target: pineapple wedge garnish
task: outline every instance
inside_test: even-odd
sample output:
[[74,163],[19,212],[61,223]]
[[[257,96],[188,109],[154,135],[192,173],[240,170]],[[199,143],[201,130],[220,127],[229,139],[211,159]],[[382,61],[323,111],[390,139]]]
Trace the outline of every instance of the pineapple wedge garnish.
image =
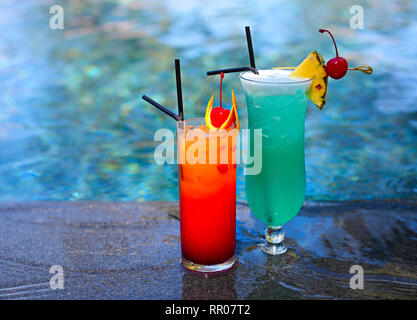
[[320,109],[322,109],[326,102],[327,87],[328,81],[328,74],[325,65],[325,61],[320,54],[313,50],[304,60],[289,76],[296,77],[312,78],[313,79],[310,87],[308,91],[308,96],[311,101]]

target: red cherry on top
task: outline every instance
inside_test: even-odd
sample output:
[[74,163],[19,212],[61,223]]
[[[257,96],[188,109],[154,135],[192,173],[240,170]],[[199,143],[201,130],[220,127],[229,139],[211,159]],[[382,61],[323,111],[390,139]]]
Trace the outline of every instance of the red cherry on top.
[[348,68],[348,64],[346,60],[342,57],[337,57],[330,59],[327,63],[327,69],[329,76],[333,78],[334,79],[339,79],[343,77],[347,72]]
[[[227,109],[222,107],[222,84],[224,76],[224,72],[221,72],[220,77],[220,107],[215,107],[211,110],[210,117],[211,122],[214,127],[219,128],[220,128],[223,123],[227,120],[230,113],[230,110]],[[234,116],[233,115],[233,119],[232,122],[236,121]]]
[[227,109],[222,107],[214,107],[211,111],[210,116],[211,124],[217,128],[220,128],[222,124],[226,121],[229,115],[230,111],[230,110]]
[[343,77],[347,72],[348,68],[348,62],[343,57],[339,57],[338,54],[337,46],[333,36],[330,31],[329,31],[325,29],[319,29],[319,32],[322,33],[326,32],[329,33],[333,41],[335,47],[336,53],[336,57],[329,60],[326,65],[329,76],[334,79],[339,79]]

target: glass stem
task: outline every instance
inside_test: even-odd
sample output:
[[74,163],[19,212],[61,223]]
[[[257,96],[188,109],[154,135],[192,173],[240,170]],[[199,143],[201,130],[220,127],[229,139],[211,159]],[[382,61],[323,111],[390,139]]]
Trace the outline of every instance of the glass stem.
[[265,236],[267,241],[264,246],[263,249],[264,252],[271,255],[277,255],[285,253],[287,251],[287,247],[285,246],[283,241],[284,241],[285,234],[283,229],[282,226],[280,226],[272,227],[268,226],[265,231]]

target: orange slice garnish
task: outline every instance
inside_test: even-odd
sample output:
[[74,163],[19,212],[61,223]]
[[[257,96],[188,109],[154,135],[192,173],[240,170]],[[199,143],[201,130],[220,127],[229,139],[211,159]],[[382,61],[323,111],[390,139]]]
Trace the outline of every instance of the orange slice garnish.
[[214,95],[212,95],[212,96],[208,103],[205,116],[205,121],[208,128],[213,130],[229,128],[235,120],[236,126],[236,128],[239,129],[239,122],[237,110],[237,104],[235,96],[233,90],[232,91],[232,105],[231,109],[227,118],[219,128],[214,126],[212,123],[211,118],[211,113],[213,109],[213,103]]

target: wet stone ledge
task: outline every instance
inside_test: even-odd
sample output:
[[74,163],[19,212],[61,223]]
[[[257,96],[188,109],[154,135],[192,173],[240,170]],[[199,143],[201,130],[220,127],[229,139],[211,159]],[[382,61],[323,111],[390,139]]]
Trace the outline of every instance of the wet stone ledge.
[[[265,226],[255,218],[245,204],[238,204],[237,241],[238,262],[234,270],[224,276],[206,278],[185,272],[179,264],[180,251],[178,203],[90,202],[44,202],[0,203],[0,299],[326,299],[330,298],[347,299],[417,299],[417,202],[380,200],[376,201],[329,202],[310,202],[305,204],[300,214],[286,226],[286,243],[291,248],[284,257],[267,256],[259,250]],[[364,290],[352,290],[348,284],[352,276],[349,272],[351,265],[361,265],[364,270]],[[64,289],[50,290],[49,283],[51,276],[49,270],[52,265],[61,265],[64,270]]]

